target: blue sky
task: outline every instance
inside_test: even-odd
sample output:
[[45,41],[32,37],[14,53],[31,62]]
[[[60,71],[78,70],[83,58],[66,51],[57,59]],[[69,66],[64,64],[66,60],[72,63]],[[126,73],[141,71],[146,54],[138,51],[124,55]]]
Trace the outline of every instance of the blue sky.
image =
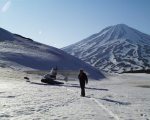
[[39,42],[59,48],[66,46],[81,40],[91,35],[100,31],[105,27],[117,24],[124,23],[145,33],[150,34],[150,0],[0,0],[0,27],[5,29],[11,32],[19,34],[32,39]]

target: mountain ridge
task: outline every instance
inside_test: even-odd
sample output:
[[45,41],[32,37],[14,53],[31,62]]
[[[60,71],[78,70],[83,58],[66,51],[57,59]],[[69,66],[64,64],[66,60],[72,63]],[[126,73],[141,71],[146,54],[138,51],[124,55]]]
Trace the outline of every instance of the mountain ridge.
[[[31,39],[24,37],[20,35],[14,34],[3,29],[0,29],[0,50],[1,48],[0,55],[0,67],[7,67],[12,68],[18,70],[49,70],[53,67],[58,67],[58,69],[65,70],[78,70],[82,68],[88,73],[91,78],[95,79],[99,79],[104,78],[104,75],[98,70],[82,61],[77,58],[76,58],[61,50],[51,46],[45,45],[41,43],[36,42]],[[7,36],[11,36],[11,40],[10,37],[7,37]]]

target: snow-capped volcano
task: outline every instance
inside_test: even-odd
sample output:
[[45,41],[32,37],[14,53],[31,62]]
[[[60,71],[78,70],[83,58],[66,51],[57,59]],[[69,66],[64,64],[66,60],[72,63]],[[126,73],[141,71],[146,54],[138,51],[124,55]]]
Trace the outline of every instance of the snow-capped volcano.
[[82,61],[77,58],[74,57],[59,49],[46,45],[36,42],[28,38],[26,38],[16,34],[13,34],[1,28],[0,29],[0,67],[9,67],[17,69],[33,69],[48,70],[52,68],[57,66],[59,70],[78,70],[82,68],[83,69],[90,74],[88,75],[95,79],[99,79],[104,77],[98,70]]
[[101,70],[103,70],[109,72],[120,72],[128,70],[130,70],[145,69],[150,68],[150,35],[145,34],[124,24],[120,24],[112,26],[111,26],[104,29],[98,33],[95,34],[79,42],[69,46],[63,48],[63,50],[81,59],[95,67]]

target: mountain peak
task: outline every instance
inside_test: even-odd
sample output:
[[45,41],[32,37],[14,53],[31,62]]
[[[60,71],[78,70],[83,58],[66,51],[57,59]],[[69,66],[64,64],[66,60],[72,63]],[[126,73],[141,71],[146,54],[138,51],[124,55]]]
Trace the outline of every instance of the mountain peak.
[[128,26],[129,25],[123,24],[116,24],[118,25],[114,25],[106,28],[99,32],[95,38],[97,38],[95,39],[99,38],[99,40],[104,42],[105,43],[112,41],[115,41],[120,39],[121,41],[121,39],[124,40],[128,40],[128,42],[133,43],[142,43],[149,44],[150,42],[149,38],[150,36],[139,31],[133,28]]
[[114,29],[115,29],[119,31],[125,30],[124,31],[134,30],[138,31],[137,30],[133,28],[128,26],[129,25],[123,24],[117,24],[110,27]]
[[122,24],[117,24],[113,26],[122,27],[128,27],[128,25],[121,23]]
[[118,30],[125,30],[134,29],[125,24],[117,24],[111,27]]

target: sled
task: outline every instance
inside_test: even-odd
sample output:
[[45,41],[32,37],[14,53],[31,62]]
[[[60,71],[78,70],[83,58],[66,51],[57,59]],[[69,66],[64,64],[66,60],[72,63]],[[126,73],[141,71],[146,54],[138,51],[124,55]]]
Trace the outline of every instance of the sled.
[[46,83],[52,85],[64,84],[65,83],[61,82],[51,79],[41,79],[41,82]]
[[42,77],[41,82],[53,85],[61,84],[65,84],[62,82],[56,81],[57,69],[57,68],[54,69],[52,68],[51,72],[43,76],[43,79]]

